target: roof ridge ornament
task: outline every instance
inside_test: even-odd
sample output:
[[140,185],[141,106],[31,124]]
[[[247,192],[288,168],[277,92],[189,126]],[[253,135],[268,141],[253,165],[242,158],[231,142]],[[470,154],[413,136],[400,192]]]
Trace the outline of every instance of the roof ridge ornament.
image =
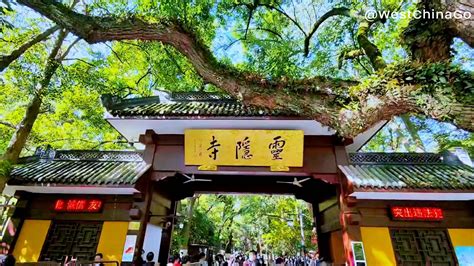
[[220,102],[224,102],[228,101],[232,102],[236,102],[237,100],[230,95],[228,94],[216,92],[193,91],[189,92],[172,92],[169,94],[172,101],[179,102],[185,102],[189,101],[198,102],[213,102],[215,101]]
[[109,94],[105,94],[101,95],[101,100],[102,104],[107,110],[116,108],[121,107],[131,107],[139,105],[154,103],[160,103],[162,99],[162,96],[158,95],[159,96],[140,97],[136,98],[123,98],[115,95]]
[[455,147],[454,149],[454,153],[462,163],[469,166],[474,167],[473,161],[472,160],[468,153],[464,148],[460,147]]
[[89,150],[61,150],[57,152],[55,159],[59,160],[74,161],[104,161],[127,162],[143,162],[142,153],[135,151],[111,151]]
[[[446,164],[448,156],[444,154],[434,153],[403,153],[367,152],[358,152],[354,153],[349,153],[349,157],[351,164]],[[455,159],[450,162],[456,164]]]
[[49,161],[55,159],[56,154],[56,150],[55,150],[49,145],[47,145],[46,148],[38,147],[35,152],[34,156],[38,157],[40,160],[45,161]]

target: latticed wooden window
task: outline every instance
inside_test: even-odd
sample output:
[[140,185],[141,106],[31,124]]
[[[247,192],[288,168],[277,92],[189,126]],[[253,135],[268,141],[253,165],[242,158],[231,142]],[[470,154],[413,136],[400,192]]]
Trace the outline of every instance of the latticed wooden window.
[[424,266],[428,265],[437,266],[446,266],[457,265],[456,262],[454,252],[448,237],[446,230],[438,229],[411,229],[398,228],[390,230],[392,242],[397,262],[398,265],[409,266]]
[[42,249],[41,260],[46,261],[62,261],[65,256],[77,258],[80,261],[88,261],[94,258],[97,247],[102,227],[102,222],[72,222],[54,221],[51,226],[48,233],[47,238]]

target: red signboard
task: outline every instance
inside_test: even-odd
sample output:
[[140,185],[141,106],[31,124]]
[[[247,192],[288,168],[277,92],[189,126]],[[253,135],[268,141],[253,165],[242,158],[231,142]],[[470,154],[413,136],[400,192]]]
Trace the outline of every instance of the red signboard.
[[432,220],[430,221],[437,220],[441,220],[444,218],[442,209],[433,207],[410,207],[393,206],[391,209],[391,214],[393,219],[400,220]]
[[100,212],[102,208],[103,202],[102,200],[94,199],[57,199],[54,205],[54,210],[60,212],[90,212],[88,213]]

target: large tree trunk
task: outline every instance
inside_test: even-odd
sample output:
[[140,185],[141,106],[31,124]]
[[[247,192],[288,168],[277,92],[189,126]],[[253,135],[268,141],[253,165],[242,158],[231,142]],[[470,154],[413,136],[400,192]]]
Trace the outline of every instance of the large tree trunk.
[[[67,35],[67,31],[61,31],[59,34],[54,46],[49,55],[46,64],[41,80],[37,86],[35,86],[37,89],[34,96],[29,104],[21,121],[16,127],[16,129],[12,136],[5,153],[2,158],[10,163],[16,163],[25,144],[31,132],[35,122],[40,112],[43,96],[50,84],[52,78],[57,69],[60,64],[60,61],[58,57],[60,49]],[[7,181],[7,176],[0,176],[0,191],[2,191]]]
[[5,159],[15,163],[18,158],[24,146],[34,124],[39,114],[42,100],[41,92],[37,92],[29,104],[27,108],[24,116],[22,120],[15,131],[12,136],[9,144],[3,157]]
[[453,12],[457,11],[460,12],[465,12],[464,14],[471,13],[470,18],[462,17],[464,18],[455,18],[450,20],[450,28],[455,29],[455,35],[461,38],[461,39],[472,47],[474,47],[474,2],[471,0],[440,0],[441,10],[445,10]]
[[371,23],[367,21],[362,21],[359,26],[357,34],[357,40],[364,53],[369,59],[372,65],[375,70],[379,70],[385,68],[386,64],[382,57],[382,55],[380,51],[375,44],[372,43],[369,39],[369,32]]
[[196,201],[198,197],[194,196],[189,199],[189,203],[187,211],[187,221],[188,221],[185,226],[183,232],[183,242],[181,248],[181,249],[188,250],[188,249],[190,242],[191,229],[193,220],[193,217],[195,206]]
[[13,135],[7,148],[3,158],[14,163],[17,161],[35,122],[39,114],[43,96],[51,81],[51,79],[60,64],[57,57],[64,40],[67,35],[67,31],[62,31],[59,36],[47,60],[45,68],[40,83],[36,87],[37,89],[33,98],[27,108],[24,116]]
[[[459,37],[469,45],[474,48],[474,3],[470,0],[423,0],[418,3],[417,10],[422,13],[425,12],[428,14],[419,19],[412,19],[409,25],[404,31],[403,38],[412,53],[413,59],[424,62],[433,62],[451,59],[451,45],[454,37]],[[446,18],[449,11],[454,18],[446,19],[436,19],[428,17],[435,16],[437,12],[442,12]],[[465,18],[465,14],[470,14],[469,18]],[[461,18],[456,18],[456,16],[461,16]]]

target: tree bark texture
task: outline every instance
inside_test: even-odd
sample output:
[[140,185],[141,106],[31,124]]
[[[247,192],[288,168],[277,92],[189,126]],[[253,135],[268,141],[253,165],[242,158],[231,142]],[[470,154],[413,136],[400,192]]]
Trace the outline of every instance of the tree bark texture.
[[[403,31],[403,40],[407,45],[412,54],[412,59],[424,62],[433,61],[449,60],[451,56],[451,45],[454,37],[459,37],[470,46],[474,48],[474,3],[470,0],[423,0],[418,3],[417,7],[418,11],[429,13],[420,18],[411,20],[408,27]],[[429,16],[442,16],[446,19],[436,19]],[[451,18],[448,17],[448,12],[451,12]],[[470,14],[468,19],[465,14]]]
[[441,9],[453,12],[456,11],[469,13],[471,14],[470,18],[464,18],[454,19],[450,20],[450,28],[454,29],[456,36],[460,37],[461,39],[472,47],[474,47],[474,2],[471,0],[439,0],[441,5]]
[[184,240],[182,244],[183,246],[180,248],[188,250],[189,245],[190,243],[191,229],[193,221],[193,217],[195,206],[196,201],[198,196],[194,196],[189,199],[189,204],[186,217],[187,217],[187,222],[184,228],[183,233],[183,238]]
[[[218,87],[247,104],[270,109],[283,109],[290,110],[302,116],[314,119],[322,124],[337,130],[341,136],[351,138],[371,127],[381,120],[390,120],[393,116],[409,113],[421,114],[435,119],[452,122],[463,129],[474,130],[474,105],[471,97],[467,100],[426,86],[426,82],[414,79],[423,68],[414,67],[414,72],[408,78],[402,74],[389,76],[379,70],[377,74],[381,82],[364,83],[318,76],[300,80],[292,80],[284,78],[271,80],[253,73],[241,72],[232,67],[219,63],[208,49],[191,30],[187,29],[178,21],[167,21],[155,23],[149,23],[139,18],[131,17],[126,20],[112,17],[97,17],[80,14],[57,2],[50,0],[18,0],[23,4],[30,7],[90,43],[130,39],[160,42],[171,46],[187,57],[203,80]],[[384,64],[376,47],[372,47],[369,42],[363,47],[365,54],[373,54],[374,64],[382,68]],[[367,24],[358,34],[361,42],[368,41],[364,37],[370,24]],[[453,77],[445,74],[444,80],[453,81]],[[472,76],[466,81],[474,82]]]

